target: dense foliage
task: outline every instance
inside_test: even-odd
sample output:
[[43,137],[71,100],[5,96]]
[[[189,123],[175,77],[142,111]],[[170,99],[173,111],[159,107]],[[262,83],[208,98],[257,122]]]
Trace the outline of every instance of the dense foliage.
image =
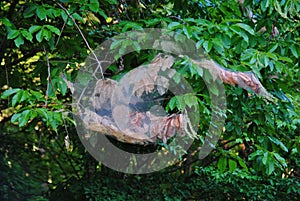
[[[300,46],[300,2],[291,0],[234,1],[208,0],[160,0],[95,0],[73,1],[69,0],[51,1],[0,1],[0,52],[1,64],[0,83],[1,89],[0,112],[0,200],[171,200],[298,200],[300,193],[300,99],[299,68]],[[146,175],[128,175],[110,170],[92,158],[83,146],[78,138],[71,113],[71,93],[65,80],[74,81],[78,71],[90,52],[87,43],[93,48],[108,38],[127,31],[153,27],[168,29],[182,34],[196,42],[198,48],[203,48],[218,64],[235,71],[253,71],[263,84],[279,101],[269,102],[238,87],[226,86],[227,105],[226,122],[223,135],[214,151],[204,160],[197,159],[198,148],[203,142],[210,119],[210,99],[205,84],[189,63],[181,62],[176,68],[191,84],[195,92],[195,98],[199,104],[201,120],[198,139],[178,163],[162,171]],[[154,51],[141,51],[136,45],[136,51],[123,57],[105,73],[106,77],[117,79],[135,67],[153,58],[158,53]],[[183,99],[173,103],[173,107],[179,107],[187,101]],[[119,51],[131,44],[124,39]],[[143,147],[124,145],[128,149],[143,149]]]

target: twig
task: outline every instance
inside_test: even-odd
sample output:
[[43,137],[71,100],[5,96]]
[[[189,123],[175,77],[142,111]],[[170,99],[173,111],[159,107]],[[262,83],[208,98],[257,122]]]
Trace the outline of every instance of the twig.
[[[61,150],[61,153],[65,153],[64,154],[72,169],[77,178],[79,179],[80,177],[72,161],[72,159],[69,154],[66,153],[65,150],[64,146],[61,144],[59,140],[55,140],[55,141]],[[66,174],[63,167],[55,157],[54,159],[58,164],[65,174]],[[52,146],[54,146],[53,144]]]
[[47,107],[49,95],[50,82],[51,78],[51,72],[50,65],[47,53],[45,46],[42,48],[44,48],[44,52],[46,57],[47,67],[48,74],[47,79],[47,85],[46,94],[46,98],[45,107]]
[[169,18],[178,19],[176,20],[182,21],[183,24],[187,24],[186,23],[182,18],[175,16],[169,16]]
[[[84,90],[83,88],[82,92],[79,97],[77,101],[77,104],[80,105],[80,102],[83,96],[83,94],[84,94],[87,87],[88,86],[84,87]],[[88,81],[87,86],[89,82],[90,81]]]
[[60,3],[56,2],[67,14],[72,20],[74,24],[78,30],[86,45],[89,50],[95,58],[95,61],[96,59],[98,65],[97,68],[100,68],[101,74],[101,79],[104,79],[103,71],[102,70],[101,63],[98,59],[96,55],[92,49],[91,48],[89,44],[81,30],[73,17],[64,6],[63,7]]
[[67,128],[65,119],[63,115],[62,114],[62,119],[64,123],[64,127],[66,132],[65,141],[65,145],[67,149],[69,149],[70,143],[69,132]]
[[[6,63],[5,64],[4,68],[5,67],[6,78],[7,86],[11,85],[9,83],[9,75]],[[8,102],[10,102],[10,96],[8,96]]]
[[58,37],[57,41],[54,48],[55,49],[58,44],[58,42],[59,42],[62,35],[62,33],[64,29],[68,19],[65,21],[64,22],[64,23],[60,31],[60,33]]

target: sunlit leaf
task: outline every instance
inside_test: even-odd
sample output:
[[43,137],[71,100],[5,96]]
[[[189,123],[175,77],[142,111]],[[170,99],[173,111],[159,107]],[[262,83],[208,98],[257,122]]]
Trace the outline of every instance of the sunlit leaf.
[[30,117],[30,110],[24,110],[21,114],[19,118],[18,119],[19,127],[22,127],[26,125],[27,124]]
[[57,35],[61,34],[60,33],[60,30],[57,28],[51,25],[45,25],[45,28],[46,26],[49,30]]
[[20,33],[19,30],[11,30],[8,32],[7,39],[13,39],[19,36]]
[[272,136],[268,136],[268,137],[271,141],[277,145],[279,145],[282,150],[286,152],[288,152],[288,148],[278,139]]
[[211,50],[213,46],[213,43],[210,41],[205,41],[203,44],[203,49],[204,47],[205,51],[209,53]]
[[278,160],[283,167],[287,167],[287,164],[285,159],[277,153],[273,153],[274,157],[275,155],[276,160]]
[[36,10],[36,13],[38,17],[40,20],[44,20],[46,18],[47,14],[47,10],[42,6],[38,6]]
[[24,44],[24,38],[21,36],[20,36],[14,40],[16,46],[19,47]]
[[12,88],[14,89],[8,89],[4,91],[1,95],[1,98],[4,99],[5,99],[11,95],[16,93],[20,91],[22,89],[16,88]]
[[41,26],[37,25],[33,25],[28,29],[31,34],[41,29]]
[[22,97],[23,91],[20,90],[19,92],[15,94],[12,98],[12,104],[13,108],[17,103],[19,103]]
[[235,25],[243,29],[249,33],[249,34],[254,35],[255,32],[253,31],[255,30],[251,29],[253,28],[248,25],[243,23],[238,23]]
[[17,113],[13,114],[13,116],[11,117],[11,121],[12,123],[16,123],[20,117],[21,115],[21,113]]
[[36,34],[36,38],[38,42],[41,42],[43,39],[43,29],[39,29],[41,30]]
[[289,47],[289,48],[294,56],[297,58],[299,57],[297,50],[295,45],[294,44]]
[[33,37],[31,33],[26,30],[21,30],[21,33],[24,38],[32,42]]

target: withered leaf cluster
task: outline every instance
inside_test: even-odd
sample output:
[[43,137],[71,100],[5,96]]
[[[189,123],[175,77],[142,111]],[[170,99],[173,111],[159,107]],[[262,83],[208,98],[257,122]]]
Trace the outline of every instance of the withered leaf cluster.
[[[120,141],[135,144],[141,144],[154,143],[159,139],[165,143],[176,134],[187,135],[191,137],[195,137],[196,133],[191,127],[190,120],[187,115],[182,114],[160,115],[153,114],[151,111],[133,111],[126,105],[121,105],[112,106],[111,104],[114,92],[118,86],[118,82],[110,79],[97,80],[93,95],[90,98],[90,102],[95,110],[85,112],[83,120],[88,129],[99,132],[102,134],[113,136]],[[139,99],[144,94],[152,93],[155,88],[161,95],[165,93],[165,88],[159,86],[168,86],[169,82],[165,77],[159,76],[159,72],[168,70],[168,77],[172,77],[175,70],[171,69],[175,59],[169,55],[158,54],[149,65],[151,69],[151,73],[146,70],[133,70],[132,73],[137,77],[141,77],[134,83],[133,90],[135,94]],[[192,60],[199,67],[208,69],[214,79],[220,79],[223,83],[235,86],[237,85],[247,90],[251,90],[269,100],[274,101],[274,97],[266,90],[255,75],[250,72],[234,72],[228,69],[223,68],[212,61],[208,60],[199,62]],[[123,124],[120,126],[120,121]]]
[[[84,122],[87,126],[88,129],[99,132],[106,135],[110,135],[115,137],[120,141],[137,144],[155,143],[157,139],[159,139],[166,143],[168,139],[172,138],[177,133],[184,135],[184,121],[183,114],[162,115],[162,116],[154,114],[150,111],[132,111],[128,105],[119,104],[111,106],[113,96],[118,84],[116,81],[109,79],[97,80],[93,95],[90,98],[90,102],[95,111],[86,111],[84,118]],[[135,82],[132,90],[139,99],[144,93],[148,94],[156,90],[161,95],[165,94],[165,89],[168,85],[168,79],[163,76],[159,76],[159,72],[169,70],[174,62],[174,57],[167,55],[159,54],[148,64],[147,68],[139,68],[139,70],[134,69],[131,73],[136,77],[141,78]],[[175,72],[174,70],[172,71],[168,71],[168,77],[172,77]],[[151,73],[150,71],[146,69],[151,69]],[[121,93],[123,91],[117,91]]]

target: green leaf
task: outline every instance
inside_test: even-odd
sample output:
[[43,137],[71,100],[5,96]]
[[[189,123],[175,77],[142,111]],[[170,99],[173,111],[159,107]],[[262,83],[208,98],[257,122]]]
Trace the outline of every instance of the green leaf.
[[52,35],[51,31],[50,31],[46,29],[42,29],[42,37],[46,39],[48,41],[51,39]]
[[25,30],[21,30],[21,33],[24,38],[32,42],[33,37],[31,33],[29,31]]
[[113,41],[110,47],[111,50],[116,49],[120,46],[122,46],[122,40],[117,40]]
[[[178,33],[176,32],[174,36],[175,41],[180,41],[178,42],[184,43],[187,39],[187,37],[180,33]],[[197,48],[199,48],[198,46]]]
[[40,20],[44,20],[47,16],[47,11],[43,6],[39,6],[38,8],[37,6],[36,13],[37,15]]
[[236,170],[237,166],[237,162],[231,159],[229,159],[228,161],[229,167],[229,169],[232,173],[232,171]]
[[48,117],[49,117],[47,121],[47,124],[51,126],[52,130],[53,129],[56,133],[57,131],[58,124],[59,125],[63,122],[62,117],[62,113],[55,112],[49,111],[48,112]]
[[48,112],[46,108],[37,108],[36,111],[42,118],[45,118],[43,119],[47,121],[49,119],[48,114]]
[[157,18],[151,18],[153,19],[141,20],[148,26],[153,27],[161,22],[161,19]]
[[268,51],[272,53],[273,52],[277,49],[278,45],[278,43],[277,43]]
[[185,109],[186,105],[186,103],[185,103],[183,95],[178,95],[180,96],[176,96],[177,101],[176,99],[176,105],[177,109],[181,111]]
[[11,122],[13,123],[17,122],[21,115],[20,113],[16,113],[12,115],[14,116],[11,117]]
[[100,14],[103,18],[107,19],[108,17],[102,9],[99,9],[98,14],[99,12],[99,16]]
[[118,4],[117,3],[117,0],[106,0],[109,4],[114,5]]
[[248,168],[244,160],[239,157],[237,158],[240,166],[247,171],[248,171]]
[[126,48],[128,48],[129,47],[130,49],[133,43],[133,41],[129,39],[126,39],[122,41],[122,44],[121,49],[124,48],[124,52],[122,53],[121,54],[119,50],[120,55],[124,55],[125,53]]
[[189,40],[192,36],[192,32],[193,34],[191,27],[185,26],[184,25],[183,30],[184,34],[186,35]]
[[249,42],[249,38],[247,34],[245,32],[241,30],[240,35],[244,40],[244,41],[248,43]]
[[19,30],[9,30],[8,32],[7,39],[13,39],[19,36],[20,33]]
[[288,18],[287,15],[287,13],[283,13],[279,2],[277,1],[279,0],[274,0],[274,5],[275,9],[281,16],[282,17],[286,19]]
[[261,4],[261,9],[264,13],[269,6],[270,2],[270,0],[263,0],[262,2],[261,0],[260,6]]
[[31,34],[41,29],[41,26],[37,25],[33,25],[28,29]]
[[259,150],[261,149],[257,150],[251,154],[250,154],[248,158],[250,159],[248,160],[253,160],[259,156],[262,156],[263,154],[263,150]]
[[168,110],[172,110],[175,109],[177,101],[176,97],[172,97],[168,103],[167,106]]
[[1,95],[2,100],[3,99],[6,99],[7,97],[20,91],[22,89],[16,88],[12,89],[8,89],[4,91]]
[[91,11],[96,12],[99,10],[99,1],[97,0],[90,0],[90,4],[88,5]]
[[141,48],[140,44],[136,41],[134,41],[132,45],[133,45],[133,49],[138,53],[140,53]]
[[34,119],[37,115],[37,112],[33,110],[24,110],[21,114],[19,118],[18,119],[19,127],[22,127],[26,125],[30,119]]
[[34,98],[34,100],[40,101],[44,101],[45,99],[42,93],[38,91],[36,91],[30,90],[30,94],[32,94],[32,98]]
[[248,25],[243,23],[238,23],[232,26],[237,26],[243,29],[249,33],[249,34],[254,35],[255,33],[253,29]]
[[122,32],[126,32],[126,31],[131,29],[136,30],[143,30],[142,26],[140,24],[133,22],[127,22],[124,27],[123,26]]
[[60,13],[62,18],[65,22],[67,21],[69,17],[66,12],[62,12]]
[[299,57],[297,50],[295,45],[294,44],[289,47],[289,48],[294,56],[297,58]]
[[168,29],[172,29],[171,30],[179,28],[182,26],[179,22],[172,22],[168,25]]
[[283,167],[287,167],[287,165],[286,160],[277,153],[273,153],[274,157],[275,155],[276,160],[278,160]]
[[230,30],[231,30],[235,33],[239,35],[240,35],[241,29],[237,26],[230,26]]
[[6,18],[2,18],[1,20],[0,18],[0,22],[1,22],[7,27],[11,27],[13,25],[10,21],[10,20]]
[[224,53],[224,49],[223,44],[220,40],[221,39],[216,38],[215,37],[212,41],[214,49],[217,50],[218,53],[221,54],[222,54],[223,51]]
[[56,86],[62,94],[63,95],[65,95],[67,91],[67,86],[66,82],[61,78],[59,77],[55,79],[55,84]]
[[216,85],[217,84],[211,83],[207,86],[207,87],[210,93],[211,92],[213,95],[218,96],[219,94],[219,90]]
[[222,174],[226,169],[227,165],[227,158],[225,157],[221,157],[218,161],[218,165],[217,163],[218,168]]
[[202,47],[203,42],[204,44],[204,39],[200,39],[196,44],[196,48],[199,49],[201,47]]
[[49,16],[51,13],[51,17],[54,18],[60,16],[61,12],[59,9],[56,9],[50,8],[48,11]]
[[272,136],[268,136],[269,139],[275,144],[280,146],[280,147],[283,151],[288,152],[288,148],[278,139]]
[[293,62],[293,60],[287,57],[279,57],[278,60],[285,61],[291,63]]
[[234,25],[230,27],[231,30],[243,38],[245,41],[246,42],[248,43],[249,42],[249,38],[246,33],[242,30],[241,30],[239,26],[235,25]]
[[278,58],[276,55],[276,54],[269,52],[266,53],[268,57],[276,61]]
[[43,39],[43,29],[39,29],[41,30],[36,34],[36,38],[38,42],[41,42]]
[[19,118],[18,119],[19,127],[21,127],[25,126],[28,122],[30,115],[30,110],[24,110],[21,114]]
[[265,166],[269,161],[270,160],[270,156],[269,152],[265,152],[263,155],[262,161]]
[[274,160],[272,159],[270,159],[267,165],[267,172],[266,170],[267,175],[271,175],[275,168],[274,167]]
[[46,25],[44,26],[48,28],[46,29],[50,29],[49,30],[57,35],[58,35],[60,34],[60,30],[57,28],[51,25]]
[[30,96],[28,91],[27,90],[23,90],[21,94],[22,94],[20,101],[20,103],[26,100],[29,100]]
[[31,5],[24,10],[23,15],[24,18],[28,18],[33,16],[34,14],[35,16],[35,12],[33,11],[35,11],[37,6],[34,4],[32,5]]
[[175,73],[174,77],[173,75],[173,79],[177,85],[178,84],[179,84],[181,80],[181,74],[179,73]]
[[192,107],[197,105],[198,104],[197,99],[197,97],[195,95],[191,94],[188,94],[184,95],[184,100],[187,106],[191,108]]
[[84,20],[78,13],[74,13],[73,15],[72,13],[72,17],[77,20],[83,22],[84,22]]
[[206,41],[203,43],[203,47],[208,54],[211,50],[213,46],[213,43],[210,41]]
[[231,38],[228,36],[224,34],[220,35],[219,41],[222,41],[222,46],[228,49],[229,47],[230,49],[231,42]]
[[241,60],[243,61],[250,60],[248,59],[252,58],[256,51],[253,49],[248,49],[244,51],[241,55]]
[[15,94],[12,98],[12,107],[13,107],[18,103],[19,103],[22,97],[23,91],[21,90],[19,91],[17,91],[19,92]]
[[197,66],[196,69],[197,67],[197,71],[198,75],[202,77],[203,75],[203,69],[201,67]]

